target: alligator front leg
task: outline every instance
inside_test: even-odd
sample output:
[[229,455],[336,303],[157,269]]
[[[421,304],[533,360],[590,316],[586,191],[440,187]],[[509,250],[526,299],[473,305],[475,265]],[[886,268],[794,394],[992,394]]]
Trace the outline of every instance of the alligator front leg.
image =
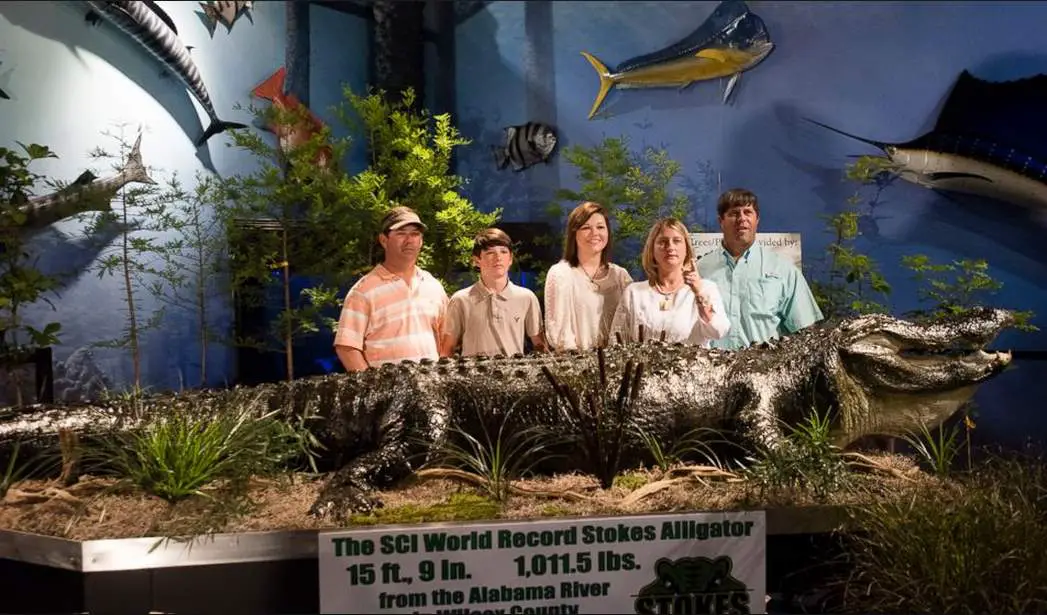
[[[348,461],[331,476],[309,511],[312,516],[345,522],[352,513],[369,513],[384,505],[377,495],[378,488],[390,485],[408,476],[427,460],[432,453],[434,444],[444,437],[446,417],[446,403],[439,403],[431,396],[416,394],[409,400],[401,399],[385,412],[378,430],[377,445],[372,449]],[[428,403],[418,407],[415,402],[424,398]]]
[[753,453],[776,450],[787,441],[782,428],[782,422],[779,415],[781,409],[776,405],[771,382],[755,382],[746,386],[737,406],[737,420],[739,424],[742,440],[750,445]]
[[412,451],[410,430],[401,414],[397,413],[387,419],[379,430],[378,442],[375,448],[348,461],[330,477],[308,512],[317,517],[343,521],[352,513],[369,513],[383,505],[376,493],[378,486],[390,484],[412,473],[410,457]]

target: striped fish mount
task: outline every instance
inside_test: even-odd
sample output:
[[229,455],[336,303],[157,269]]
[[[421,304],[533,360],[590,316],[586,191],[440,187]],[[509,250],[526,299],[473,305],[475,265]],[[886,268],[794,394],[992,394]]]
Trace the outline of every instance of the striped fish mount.
[[212,137],[229,129],[248,128],[245,124],[223,120],[218,116],[209,93],[197,67],[190,56],[189,50],[180,39],[174,21],[153,1],[86,1],[91,10],[86,17],[89,22],[94,23],[104,20],[115,26],[156,59],[168,73],[175,76],[194,96],[207,113],[210,123],[203,134],[194,144],[198,147],[203,145]]

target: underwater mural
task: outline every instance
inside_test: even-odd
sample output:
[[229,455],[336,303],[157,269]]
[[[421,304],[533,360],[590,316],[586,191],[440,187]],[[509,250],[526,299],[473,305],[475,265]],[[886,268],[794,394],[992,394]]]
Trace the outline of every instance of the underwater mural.
[[680,41],[654,52],[631,58],[610,69],[593,55],[583,51],[583,55],[595,69],[600,79],[599,90],[588,117],[594,118],[611,89],[660,88],[674,87],[683,89],[699,81],[730,77],[723,94],[723,103],[727,102],[742,73],[755,67],[769,55],[775,46],[762,19],[750,11],[742,0],[725,0],[695,31]]
[[233,128],[247,128],[244,124],[222,120],[216,112],[209,93],[197,67],[190,56],[189,50],[179,38],[177,29],[172,19],[153,2],[131,1],[87,1],[92,10],[86,16],[87,21],[96,25],[104,20],[113,25],[129,37],[140,47],[156,58],[169,73],[174,76],[187,88],[203,107],[211,122],[203,134],[195,143],[198,148],[215,135]]
[[986,197],[1040,211],[1047,211],[1047,122],[1042,111],[1047,105],[1047,73],[1007,82],[993,82],[979,79],[965,69],[960,75],[944,104],[933,130],[905,143],[887,143],[857,136],[808,118],[814,124],[879,148],[896,169],[902,179],[934,191],[962,193]]

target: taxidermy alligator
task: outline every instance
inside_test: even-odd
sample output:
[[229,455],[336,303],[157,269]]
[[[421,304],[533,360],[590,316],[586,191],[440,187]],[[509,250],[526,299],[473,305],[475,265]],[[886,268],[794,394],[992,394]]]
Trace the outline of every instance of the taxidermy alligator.
[[[934,324],[917,324],[878,314],[819,324],[772,343],[731,351],[656,342],[611,346],[607,350],[508,357],[455,359],[383,366],[358,373],[333,375],[228,390],[189,393],[143,400],[133,420],[129,402],[98,405],[12,409],[0,413],[0,446],[9,447],[20,437],[54,437],[59,428],[95,433],[109,428],[128,429],[167,416],[177,407],[209,408],[215,412],[239,411],[246,404],[256,403],[260,413],[276,409],[288,416],[319,416],[313,430],[326,449],[324,464],[334,471],[312,508],[313,514],[342,518],[351,511],[368,511],[378,504],[374,491],[406,476],[431,457],[448,438],[464,431],[484,441],[476,416],[495,423],[509,416],[514,425],[547,426],[550,432],[570,433],[576,424],[567,404],[559,403],[553,388],[583,393],[596,382],[601,365],[610,377],[604,393],[631,401],[631,420],[668,449],[679,435],[698,428],[728,429],[749,445],[776,447],[784,441],[783,427],[800,421],[813,409],[830,408],[835,442],[842,447],[864,436],[937,426],[972,396],[979,384],[999,373],[1010,363],[1010,353],[982,350],[1014,319],[1008,311],[984,308]],[[586,459],[560,460],[580,469]],[[616,374],[628,373],[618,391]],[[633,455],[643,451],[633,442]]]

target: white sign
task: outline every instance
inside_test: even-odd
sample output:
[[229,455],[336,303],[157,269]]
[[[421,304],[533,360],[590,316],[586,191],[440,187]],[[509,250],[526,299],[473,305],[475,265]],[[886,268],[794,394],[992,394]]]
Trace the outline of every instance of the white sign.
[[[801,268],[801,237],[799,233],[757,233],[756,243],[771,249],[782,256],[792,261],[796,267]],[[723,235],[722,233],[690,233],[694,254],[699,258],[709,252],[720,248]]]
[[672,613],[765,613],[766,527],[764,511],[735,511],[727,512],[465,524],[319,532],[320,609],[322,613],[526,614],[621,613],[651,614]]

